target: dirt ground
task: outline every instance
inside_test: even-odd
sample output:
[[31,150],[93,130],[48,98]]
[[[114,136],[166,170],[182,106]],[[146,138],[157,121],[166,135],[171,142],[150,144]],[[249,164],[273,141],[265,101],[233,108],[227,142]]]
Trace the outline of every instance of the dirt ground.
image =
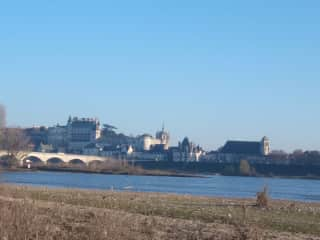
[[230,199],[186,196],[152,193],[141,193],[60,189],[54,189],[27,187],[21,187],[10,185],[0,185],[0,239],[8,240],[15,239],[19,240],[32,239],[98,239],[165,239],[261,239],[320,239],[320,203],[307,203],[284,201],[271,201],[267,208],[260,208],[255,205],[255,199]]

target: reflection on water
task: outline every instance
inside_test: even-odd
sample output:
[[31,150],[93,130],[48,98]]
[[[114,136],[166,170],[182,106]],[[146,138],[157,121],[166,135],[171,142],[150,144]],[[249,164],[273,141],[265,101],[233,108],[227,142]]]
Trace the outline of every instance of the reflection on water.
[[210,196],[233,197],[247,197],[251,198],[266,185],[269,187],[271,197],[277,199],[286,199],[304,201],[320,201],[320,181],[316,180],[288,179],[264,178],[242,177],[216,176],[211,176],[207,178],[173,177],[141,176],[111,175],[76,173],[54,172],[10,172],[2,174],[2,181],[9,183],[55,187],[94,189],[110,189],[124,191],[159,192]]

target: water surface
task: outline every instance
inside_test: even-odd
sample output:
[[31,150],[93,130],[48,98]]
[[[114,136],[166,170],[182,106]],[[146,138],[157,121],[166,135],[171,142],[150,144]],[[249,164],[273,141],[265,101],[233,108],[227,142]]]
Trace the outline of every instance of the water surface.
[[320,180],[291,179],[269,178],[241,177],[223,176],[210,176],[206,178],[186,177],[142,176],[114,175],[83,173],[49,172],[37,171],[39,172],[8,172],[0,174],[2,182],[26,185],[65,188],[99,189],[106,190],[112,189],[123,191],[154,192],[169,193],[186,194],[206,196],[249,198],[255,197],[257,191],[261,191],[266,184],[269,189],[271,197],[275,199],[285,199],[303,201],[320,201]]

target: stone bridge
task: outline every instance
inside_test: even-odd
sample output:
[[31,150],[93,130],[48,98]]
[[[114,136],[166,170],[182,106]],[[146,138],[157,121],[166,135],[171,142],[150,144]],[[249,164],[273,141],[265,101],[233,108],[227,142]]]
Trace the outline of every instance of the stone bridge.
[[[31,152],[27,154],[21,154],[20,164],[23,165],[27,163],[34,164],[47,164],[45,165],[54,164],[61,164],[65,163],[72,164],[84,164],[89,165],[90,163],[99,162],[103,162],[109,160],[109,159],[105,157],[95,156],[83,155],[79,155],[60,153],[49,153],[35,152]],[[7,156],[6,152],[0,152],[0,157]]]

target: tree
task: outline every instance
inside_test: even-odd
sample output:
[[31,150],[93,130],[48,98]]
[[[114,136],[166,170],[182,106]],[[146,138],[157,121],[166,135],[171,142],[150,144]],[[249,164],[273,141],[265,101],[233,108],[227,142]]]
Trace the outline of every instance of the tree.
[[320,152],[318,151],[306,151],[304,154],[303,164],[308,165],[316,165],[320,163]]
[[239,171],[240,169],[240,174],[246,176],[252,175],[251,174],[251,168],[249,162],[246,160],[241,160],[240,162]]
[[1,147],[3,140],[3,131],[2,131],[6,124],[6,117],[5,108],[4,106],[0,104],[0,149],[1,151]]
[[236,168],[232,165],[228,165],[224,167],[222,171],[224,173],[222,174],[229,175],[235,175],[237,172]]
[[289,156],[289,154],[282,150],[273,150],[269,155],[270,159],[277,161],[283,161],[288,160]]
[[133,142],[134,142],[135,138],[131,136],[128,136],[122,133],[117,133],[116,131],[118,128],[114,126],[108,124],[104,124],[103,127],[101,137],[99,141],[102,143],[106,143],[110,145],[115,146],[123,144],[129,144]]
[[295,156],[300,157],[304,155],[304,151],[301,149],[297,149],[293,151],[292,155]]
[[1,134],[0,133],[1,137],[0,148],[5,151],[7,152],[7,165],[11,167],[13,166],[17,166],[19,162],[19,160],[24,158],[27,154],[30,148],[29,144],[29,140],[25,135],[22,129],[18,128],[3,128],[0,130]]
[[295,164],[304,163],[305,161],[305,152],[304,154],[303,150],[297,149],[299,150],[294,150],[293,153],[292,152],[289,156],[290,162]]
[[4,106],[0,104],[0,129],[5,127],[6,123],[6,113],[5,108]]
[[117,130],[117,127],[116,127],[112,125],[107,124],[103,124],[103,128],[111,131],[113,130]]

